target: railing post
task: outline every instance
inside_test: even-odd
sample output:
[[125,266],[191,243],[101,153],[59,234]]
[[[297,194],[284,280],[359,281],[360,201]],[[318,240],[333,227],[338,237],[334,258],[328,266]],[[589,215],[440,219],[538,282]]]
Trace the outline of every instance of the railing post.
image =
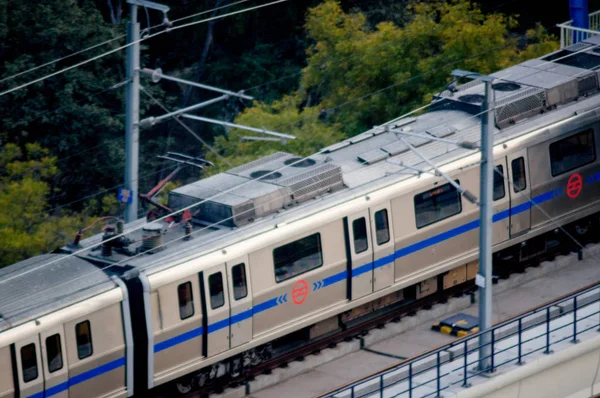
[[354,386],[352,386],[351,389],[351,398],[354,398],[355,396]]
[[468,351],[467,340],[465,340],[464,345],[464,349],[463,353],[464,357],[463,374],[464,374],[463,379],[463,387],[469,387],[467,375],[468,372],[467,368],[468,364],[468,360],[467,355],[468,357]]
[[550,307],[547,307],[546,312],[546,349],[544,352],[545,354],[549,354],[551,353],[550,348]]
[[440,361],[440,351],[438,351],[437,354],[437,361],[436,359],[437,367],[437,397],[440,397],[441,390],[440,385],[441,372],[440,367],[441,366]]
[[380,384],[379,382],[380,388],[379,386],[380,393],[380,397],[383,398],[383,372],[380,376]]
[[573,301],[573,317],[574,315],[573,324],[573,339],[570,341],[573,343],[577,343],[579,342],[577,338],[577,296],[574,296]]
[[408,387],[409,393],[409,398],[412,398],[412,363],[409,363],[409,389]]
[[491,347],[490,354],[491,356],[490,361],[490,366],[489,373],[493,373],[494,371],[494,358],[495,338],[495,329],[492,329],[491,332]]
[[560,47],[562,50],[565,46],[564,40],[565,32],[565,28],[561,26],[560,31]]
[[519,318],[518,321],[518,360],[517,364],[519,364],[519,365],[523,364],[522,357],[522,318]]

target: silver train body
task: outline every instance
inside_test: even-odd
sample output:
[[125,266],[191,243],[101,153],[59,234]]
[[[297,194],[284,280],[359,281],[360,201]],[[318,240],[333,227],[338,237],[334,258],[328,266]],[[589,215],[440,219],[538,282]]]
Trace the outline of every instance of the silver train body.
[[[198,385],[223,373],[261,362],[274,353],[272,343],[303,330],[312,338],[333,333],[341,322],[349,322],[375,309],[432,294],[473,279],[477,273],[479,206],[466,200],[448,181],[427,171],[428,165],[402,141],[408,141],[465,189],[479,197],[480,183],[479,152],[431,138],[478,143],[480,134],[479,108],[484,85],[477,81],[442,94],[434,110],[415,118],[396,120],[335,145],[302,162],[290,155],[281,152],[170,192],[169,205],[178,208],[211,198],[194,209],[194,226],[189,237],[181,226],[159,225],[160,233],[149,227],[142,236],[126,232],[147,223],[144,219],[124,226],[128,240],[120,249],[86,250],[64,247],[62,253],[33,258],[0,270],[0,397],[122,397],[142,394],[193,374]],[[494,162],[500,172],[494,182],[493,242],[496,259],[523,259],[548,249],[553,241],[547,236],[560,226],[576,223],[583,233],[600,211],[600,107],[597,43],[592,41],[495,73],[496,77],[517,83],[497,87]],[[100,234],[81,242],[82,249],[103,240]],[[132,256],[141,243],[143,253]]]

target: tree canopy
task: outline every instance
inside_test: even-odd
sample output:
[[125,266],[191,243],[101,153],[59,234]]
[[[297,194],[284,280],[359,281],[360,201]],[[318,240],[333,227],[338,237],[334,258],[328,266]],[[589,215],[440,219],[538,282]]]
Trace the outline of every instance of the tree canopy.
[[390,120],[431,101],[432,95],[444,88],[451,80],[450,71],[459,68],[485,73],[490,73],[527,59],[545,54],[557,48],[557,41],[539,25],[525,33],[525,44],[520,43],[523,38],[510,33],[517,25],[516,19],[499,14],[484,15],[478,6],[467,0],[416,3],[409,7],[404,16],[407,20],[401,27],[392,22],[381,22],[372,28],[362,12],[345,12],[339,1],[328,0],[308,11],[305,27],[307,36],[311,43],[307,49],[307,65],[303,70],[299,89],[273,104],[258,103],[237,115],[236,122],[253,126],[264,126],[273,130],[298,135],[298,139],[287,144],[258,142],[242,143],[240,138],[248,134],[235,129],[215,140],[216,147],[230,164],[238,164],[278,150],[307,155],[344,137],[355,135],[385,121]]

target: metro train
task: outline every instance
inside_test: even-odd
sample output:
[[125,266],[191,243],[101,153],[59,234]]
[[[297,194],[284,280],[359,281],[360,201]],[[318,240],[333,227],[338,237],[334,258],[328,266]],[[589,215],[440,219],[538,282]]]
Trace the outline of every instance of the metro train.
[[[480,136],[479,114],[484,84],[477,80],[440,93],[430,111],[416,117],[398,119],[331,146],[306,159],[280,152],[170,191],[168,209],[189,209],[178,223],[143,219],[127,224],[108,225],[103,233],[0,270],[0,397],[118,397],[151,395],[165,386],[182,393],[225,375],[235,374],[262,363],[293,345],[330,335],[374,313],[474,280],[477,270],[479,215],[478,204],[464,193],[478,196],[480,180],[480,153],[475,149]],[[495,94],[493,227],[494,267],[498,270],[512,262],[523,262],[560,244],[559,226],[582,242],[600,223],[600,78],[600,40],[592,38],[568,48],[494,73]],[[425,158],[437,165],[431,169]]]

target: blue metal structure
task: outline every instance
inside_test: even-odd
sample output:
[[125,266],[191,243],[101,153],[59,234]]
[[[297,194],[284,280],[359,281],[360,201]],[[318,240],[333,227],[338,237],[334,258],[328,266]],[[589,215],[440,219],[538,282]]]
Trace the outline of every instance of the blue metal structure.
[[[577,28],[589,29],[588,4],[588,0],[569,0],[570,13],[570,17],[573,22],[573,26]],[[582,32],[573,31],[573,43],[581,42],[584,38]]]
[[442,391],[452,388],[462,387],[467,388],[471,379],[476,376],[496,371],[498,368],[523,364],[525,358],[536,353],[552,354],[552,347],[562,343],[569,342],[576,343],[582,334],[591,330],[600,330],[600,311],[590,304],[600,303],[600,282],[591,287],[496,325],[487,331],[491,334],[490,347],[490,367],[482,371],[477,369],[480,333],[471,335],[375,374],[367,377],[322,396],[330,398],[391,397],[440,397]]

